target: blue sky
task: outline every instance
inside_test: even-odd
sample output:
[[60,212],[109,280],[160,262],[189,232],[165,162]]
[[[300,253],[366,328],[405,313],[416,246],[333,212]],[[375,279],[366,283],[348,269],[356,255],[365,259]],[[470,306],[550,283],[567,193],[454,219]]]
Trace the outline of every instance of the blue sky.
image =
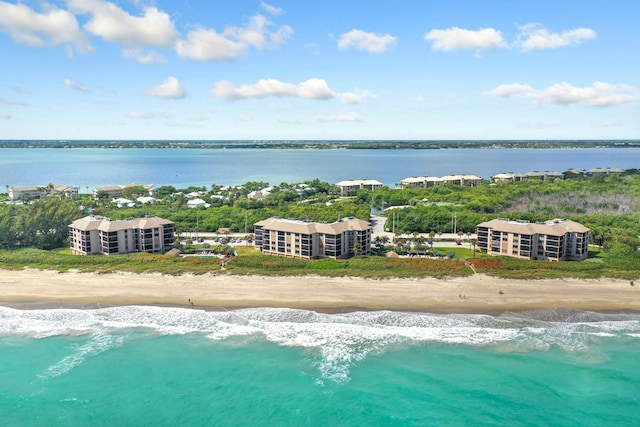
[[185,1],[104,0],[28,1],[0,1],[0,139],[427,139],[640,139],[640,3],[636,0],[602,1],[385,1],[325,0],[321,2],[291,1]]

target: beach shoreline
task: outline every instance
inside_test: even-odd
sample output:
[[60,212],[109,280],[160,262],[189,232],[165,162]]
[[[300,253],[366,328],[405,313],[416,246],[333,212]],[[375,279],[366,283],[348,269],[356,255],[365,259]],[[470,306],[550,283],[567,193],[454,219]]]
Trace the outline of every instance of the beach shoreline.
[[0,269],[0,305],[20,309],[75,308],[88,309],[130,305],[145,305],[189,308],[217,311],[256,307],[267,307],[301,309],[330,313],[376,310],[498,315],[503,312],[563,308],[603,312],[640,311],[640,286],[631,286],[628,281],[613,279],[597,279],[593,280],[565,279],[525,280],[495,278],[483,274],[445,279],[428,278],[412,279],[367,279],[351,277],[289,276],[240,276],[221,274],[174,276],[122,273],[101,274],[72,272],[60,273],[49,270],[24,269],[19,271]]

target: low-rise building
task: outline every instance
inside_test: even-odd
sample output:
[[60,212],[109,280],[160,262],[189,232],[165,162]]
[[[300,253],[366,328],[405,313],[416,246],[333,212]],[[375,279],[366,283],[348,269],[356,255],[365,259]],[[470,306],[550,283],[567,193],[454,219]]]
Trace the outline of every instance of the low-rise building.
[[439,185],[441,180],[437,177],[422,176],[418,177],[411,177],[401,180],[400,185],[405,188],[418,188],[420,187],[425,188],[433,186]]
[[527,221],[513,221],[506,219],[494,219],[477,225],[477,245],[480,250],[491,255],[506,256],[536,260],[550,260],[554,261],[569,260],[581,261],[587,258],[588,252],[588,245],[589,229],[577,222],[565,219],[556,219],[540,223],[531,223]]
[[88,216],[77,220],[69,225],[69,240],[72,254],[79,255],[101,254],[108,255],[137,252],[164,253],[173,247],[174,239],[174,222],[153,216],[123,220],[113,220],[100,216]]
[[58,195],[69,198],[74,198],[78,196],[79,192],[79,187],[76,187],[58,184],[46,184],[48,185],[15,187],[9,187],[8,193],[9,199],[13,201],[22,200],[30,200],[53,195]]
[[569,169],[565,171],[562,173],[565,179],[572,179],[583,178],[586,171],[579,169],[572,168],[574,169]]
[[142,187],[148,191],[149,195],[152,195],[154,189],[155,189],[154,185],[125,184],[127,185],[119,185],[99,187],[94,188],[92,193],[94,198],[98,198],[99,194],[105,194],[112,199],[124,196],[123,195],[123,191],[125,188],[136,187]]
[[255,247],[265,254],[276,255],[295,258],[312,259],[329,258],[340,259],[349,258],[355,255],[371,254],[371,228],[370,223],[353,217],[341,219],[333,223],[322,223],[307,221],[300,221],[277,218],[270,218],[254,224]]
[[474,187],[480,185],[483,179],[474,175],[449,175],[440,178],[441,185],[442,184],[465,185]]
[[383,187],[385,185],[377,180],[367,179],[361,179],[357,180],[349,180],[341,181],[335,184],[337,186],[340,188],[340,196],[354,195],[357,190],[362,189],[373,191]]
[[418,177],[412,177],[406,178],[400,181],[400,185],[405,188],[418,188],[420,187],[424,188],[446,184],[460,185],[477,186],[482,182],[482,178],[474,175],[450,175],[439,178],[435,177],[424,176]]
[[619,175],[625,172],[624,171],[623,169],[615,168],[594,168],[586,171],[586,175],[589,176],[602,176]]
[[563,180],[564,176],[562,173],[553,171],[533,171],[524,174],[525,179],[535,179],[546,180],[558,178]]
[[204,200],[199,198],[195,199],[189,200],[187,203],[187,207],[190,208],[196,208],[203,207],[207,208],[211,205]]

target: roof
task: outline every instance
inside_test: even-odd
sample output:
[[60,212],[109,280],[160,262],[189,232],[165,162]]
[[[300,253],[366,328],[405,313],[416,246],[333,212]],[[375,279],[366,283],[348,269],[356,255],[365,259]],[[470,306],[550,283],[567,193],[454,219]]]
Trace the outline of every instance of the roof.
[[71,223],[68,227],[85,231],[98,230],[108,232],[130,229],[141,229],[158,228],[168,224],[173,224],[173,222],[169,220],[153,216],[151,216],[140,218],[135,218],[123,220],[112,220],[106,217],[98,216],[87,216]]
[[107,218],[100,216],[87,216],[76,220],[69,225],[70,229],[71,228],[77,229],[85,231],[96,230],[104,220],[109,221],[111,220]]
[[515,175],[514,173],[500,173],[493,176],[492,175],[492,179],[499,179],[497,180],[504,179],[513,179]]
[[418,177],[411,177],[401,180],[401,183],[420,183],[436,181],[440,181],[440,178],[436,177],[433,177],[422,176]]
[[473,175],[448,175],[441,178],[439,179],[443,181],[454,180],[481,180],[481,178],[477,176]]
[[341,181],[335,184],[336,185],[341,187],[350,186],[371,185],[377,185],[381,186],[384,185],[384,184],[376,180],[368,179],[359,179],[355,180],[347,180]]
[[587,170],[587,174],[602,173],[606,174],[613,173],[622,173],[625,171],[624,170],[617,168],[596,168]]
[[339,234],[348,231],[365,231],[371,228],[370,223],[353,217],[344,218],[332,223],[321,223],[309,221],[302,221],[272,217],[254,224],[260,226],[264,229],[289,232],[291,233],[308,234],[320,233],[329,234]]
[[513,221],[505,219],[494,219],[489,221],[481,223],[476,227],[484,227],[503,232],[534,235],[532,234],[541,234],[559,236],[574,232],[581,233],[585,233],[590,231],[590,229],[577,222],[565,219],[555,219],[547,221],[543,223],[532,223],[524,221]]
[[10,186],[10,190],[15,191],[22,191],[20,192],[29,191],[45,191],[50,189],[55,192],[61,192],[70,190],[72,191],[79,190],[79,187],[74,187],[61,184],[45,184],[47,185],[33,186],[11,187]]

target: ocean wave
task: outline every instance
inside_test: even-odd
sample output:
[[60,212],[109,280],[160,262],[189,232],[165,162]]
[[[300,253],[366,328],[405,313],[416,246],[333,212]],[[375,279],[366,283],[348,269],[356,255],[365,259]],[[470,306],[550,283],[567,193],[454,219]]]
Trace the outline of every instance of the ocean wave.
[[411,346],[433,344],[460,345],[487,347],[504,352],[545,351],[554,347],[570,352],[585,352],[604,340],[620,338],[631,339],[640,338],[640,315],[623,313],[611,314],[562,309],[504,313],[500,316],[457,314],[414,313],[385,311],[356,312],[341,314],[325,314],[307,310],[264,308],[255,308],[218,312],[210,312],[187,308],[170,308],[147,306],[127,306],[90,310],[55,309],[51,310],[22,310],[0,307],[0,336],[21,336],[36,339],[60,335],[90,335],[90,340],[72,354],[47,370],[42,377],[59,375],[76,366],[89,356],[121,344],[124,336],[135,333],[170,335],[199,333],[212,340],[224,340],[236,337],[251,337],[284,346],[305,348],[317,358],[317,366],[323,377],[337,381],[347,381],[350,368],[368,355]]

